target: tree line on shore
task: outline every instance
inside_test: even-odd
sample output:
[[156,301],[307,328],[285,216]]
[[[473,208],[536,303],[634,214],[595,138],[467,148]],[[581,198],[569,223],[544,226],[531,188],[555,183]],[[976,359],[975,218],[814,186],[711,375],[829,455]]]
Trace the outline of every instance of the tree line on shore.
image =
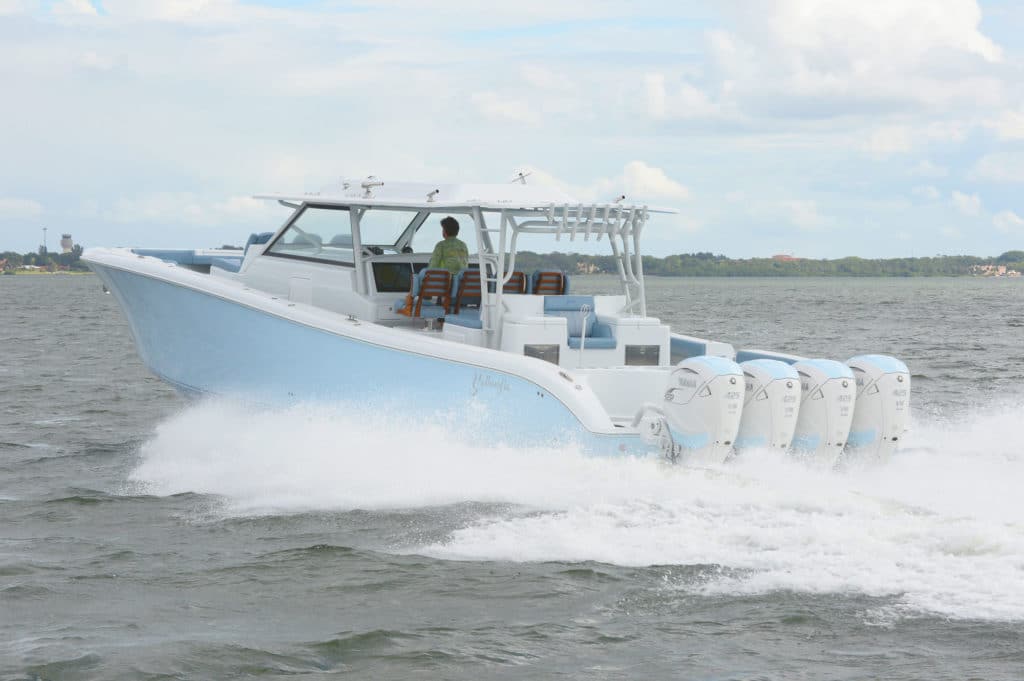
[[69,252],[51,253],[41,247],[38,252],[31,252],[22,254],[12,251],[0,252],[0,269],[7,271],[22,269],[27,267],[53,270],[88,271],[87,266],[79,261],[83,248],[76,243]]
[[[644,274],[659,276],[890,276],[904,277],[925,276],[967,276],[973,273],[972,268],[982,265],[1004,265],[1009,269],[1024,271],[1024,250],[1011,250],[993,258],[963,255],[908,258],[872,259],[849,257],[831,260],[800,258],[789,259],[767,258],[733,259],[709,252],[671,255],[665,257],[643,256]],[[588,255],[573,253],[557,253],[539,254],[528,250],[516,254],[516,269],[531,272],[538,269],[561,270],[571,273],[616,273],[615,260],[612,255]],[[10,251],[0,253],[0,262],[7,271],[27,267],[83,271],[88,269],[80,260],[82,247],[76,244],[69,253],[49,253],[44,250],[22,254]]]
[[[831,260],[802,258],[796,259],[760,258],[732,259],[720,254],[704,253],[679,254],[663,257],[643,256],[644,274],[659,276],[882,276],[906,277],[923,276],[967,276],[973,274],[972,268],[981,265],[1004,265],[1009,269],[1024,271],[1024,250],[1007,251],[996,258],[960,255],[908,258],[872,259],[849,257]],[[616,273],[615,259],[609,255],[586,255],[571,253],[539,254],[523,250],[516,255],[516,270],[556,269],[574,273]]]

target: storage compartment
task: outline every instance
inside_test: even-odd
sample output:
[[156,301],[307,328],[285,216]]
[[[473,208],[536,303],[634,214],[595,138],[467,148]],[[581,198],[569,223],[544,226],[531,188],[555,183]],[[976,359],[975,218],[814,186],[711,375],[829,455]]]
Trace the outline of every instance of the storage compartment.
[[[519,355],[536,356],[530,353],[541,353],[545,355],[542,359],[551,361],[551,355],[544,350],[547,346],[555,346],[559,348],[565,343],[566,335],[566,320],[562,318],[535,316],[522,317],[506,315],[502,327],[501,347],[503,351]],[[555,362],[558,362],[558,353],[555,353]]]
[[556,344],[525,344],[523,352],[524,356],[532,357],[546,361],[556,365],[559,363],[559,352],[560,346]]
[[625,345],[625,364],[629,366],[658,366],[660,362],[660,345]]

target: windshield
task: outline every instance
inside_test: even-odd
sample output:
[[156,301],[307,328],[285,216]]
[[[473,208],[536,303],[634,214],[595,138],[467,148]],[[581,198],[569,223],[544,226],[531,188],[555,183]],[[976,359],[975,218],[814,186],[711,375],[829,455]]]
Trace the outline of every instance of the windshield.
[[364,246],[376,246],[391,248],[411,222],[416,216],[416,212],[368,208],[362,215],[359,222],[360,228],[360,243]]
[[275,256],[339,263],[350,265],[354,263],[351,226],[348,209],[342,208],[331,208],[307,206],[292,223],[270,247],[265,254]]

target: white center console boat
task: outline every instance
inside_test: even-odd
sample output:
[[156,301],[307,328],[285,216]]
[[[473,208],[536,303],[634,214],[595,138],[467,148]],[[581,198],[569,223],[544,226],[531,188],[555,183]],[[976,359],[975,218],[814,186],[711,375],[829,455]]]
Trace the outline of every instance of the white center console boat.
[[[475,437],[512,444],[575,443],[594,454],[659,454],[675,462],[717,462],[737,450],[772,448],[832,464],[845,452],[884,458],[897,447],[909,415],[910,373],[901,361],[882,355],[862,355],[843,362],[755,350],[735,350],[730,344],[678,334],[647,313],[640,243],[645,223],[662,210],[620,203],[583,205],[558,191],[516,183],[501,185],[438,185],[386,183],[372,178],[329,186],[318,193],[261,196],[290,208],[290,216],[276,232],[251,235],[245,250],[88,249],[83,258],[121,303],[143,360],[154,373],[187,393],[228,395],[266,404],[326,401],[401,412],[417,419],[440,414]],[[608,244],[616,266],[619,290],[613,295],[576,295],[565,271],[523,271],[516,263],[521,241],[543,238]],[[470,263],[458,272],[429,268],[432,246],[441,237],[440,220],[452,215],[463,225],[459,236],[471,244]]]

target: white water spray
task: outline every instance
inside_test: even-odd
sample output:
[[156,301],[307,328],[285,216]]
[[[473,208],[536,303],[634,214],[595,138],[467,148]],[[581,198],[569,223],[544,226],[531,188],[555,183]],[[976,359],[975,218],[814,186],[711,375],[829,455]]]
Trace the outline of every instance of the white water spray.
[[404,549],[446,559],[533,561],[598,561],[621,565],[710,564],[733,568],[699,586],[679,586],[705,593],[762,593],[779,590],[819,593],[848,592],[897,597],[899,609],[964,618],[1024,620],[1024,499],[1018,489],[1024,470],[1016,411],[995,412],[957,424],[916,424],[905,450],[885,465],[836,473],[811,470],[776,453],[754,453],[715,469],[672,468],[652,459],[590,459],[574,449],[535,448],[515,449],[466,443],[443,423],[410,423],[394,415],[384,418],[344,408],[306,407],[256,413],[232,404],[211,402],[195,405],[165,423],[144,447],[132,480],[156,495],[193,492],[221,495],[228,516],[332,510],[417,508],[471,501],[514,504],[518,509],[469,519],[442,542]]

